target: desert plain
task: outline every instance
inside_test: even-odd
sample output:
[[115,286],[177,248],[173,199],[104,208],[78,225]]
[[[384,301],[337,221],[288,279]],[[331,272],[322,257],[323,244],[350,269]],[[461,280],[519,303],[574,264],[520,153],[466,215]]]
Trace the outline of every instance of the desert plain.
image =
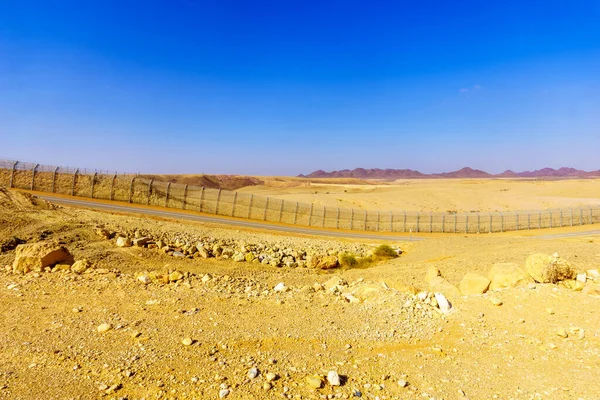
[[[54,205],[24,192],[0,188],[0,399],[261,399],[278,398],[301,399],[599,399],[600,357],[600,246],[600,232],[595,225],[490,234],[398,234],[394,241],[375,235],[368,239],[274,232],[267,225],[260,229],[151,217],[134,212],[108,213],[90,209]],[[332,206],[417,211],[493,211],[600,205],[600,180],[452,179],[383,181],[311,180],[260,177],[261,183],[240,188],[242,192]],[[40,256],[46,248],[70,255],[53,263]]]

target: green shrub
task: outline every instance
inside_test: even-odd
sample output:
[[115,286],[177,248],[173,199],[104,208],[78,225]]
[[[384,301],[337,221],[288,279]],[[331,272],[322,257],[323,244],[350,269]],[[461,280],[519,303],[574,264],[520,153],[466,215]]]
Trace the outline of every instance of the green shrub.
[[340,255],[339,260],[340,265],[343,267],[354,267],[358,265],[358,261],[356,259],[353,255],[345,253],[345,254]]
[[398,257],[398,255],[395,250],[388,245],[382,244],[377,247],[374,251],[374,255],[381,258],[394,258]]

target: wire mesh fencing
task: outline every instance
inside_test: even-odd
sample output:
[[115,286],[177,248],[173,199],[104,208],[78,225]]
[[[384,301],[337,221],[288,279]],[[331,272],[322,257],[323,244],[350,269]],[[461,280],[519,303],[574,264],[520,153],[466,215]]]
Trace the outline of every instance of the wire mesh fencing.
[[329,207],[315,203],[309,204],[227,190],[194,186],[143,178],[135,174],[122,174],[96,170],[49,166],[12,160],[0,160],[0,185],[21,189],[96,199],[118,201],[144,205],[192,211],[203,213],[269,222],[330,229],[379,232],[450,233],[486,233],[562,227],[594,224],[600,222],[600,206],[588,206],[554,209],[499,212],[442,213],[438,212],[380,211]]

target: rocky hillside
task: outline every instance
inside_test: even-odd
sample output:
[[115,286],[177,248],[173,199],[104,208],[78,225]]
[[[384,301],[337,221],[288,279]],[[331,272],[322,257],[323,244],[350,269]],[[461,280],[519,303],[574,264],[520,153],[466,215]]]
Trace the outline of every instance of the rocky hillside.
[[548,168],[531,171],[516,172],[509,170],[499,174],[491,174],[481,170],[466,167],[456,171],[439,173],[425,174],[415,170],[407,169],[370,169],[358,168],[351,170],[347,169],[343,170],[327,172],[322,170],[318,170],[306,175],[299,175],[299,177],[308,178],[349,178],[372,179],[400,179],[423,178],[492,178],[496,177],[500,178],[507,177],[538,178],[566,178],[589,177],[600,177],[600,170],[590,172],[571,168],[563,167],[558,169]]

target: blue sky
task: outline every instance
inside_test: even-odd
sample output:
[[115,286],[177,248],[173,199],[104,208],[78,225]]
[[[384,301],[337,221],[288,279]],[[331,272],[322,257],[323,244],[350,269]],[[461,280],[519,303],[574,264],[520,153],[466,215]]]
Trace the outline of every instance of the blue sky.
[[0,157],[52,164],[136,172],[196,173],[230,173],[268,175],[294,175],[319,169],[370,168],[409,168],[427,172],[449,171],[468,166],[494,172],[568,166],[590,170],[600,169],[600,8],[599,1],[492,2],[310,1],[255,1],[201,0],[142,1],[0,0]]

